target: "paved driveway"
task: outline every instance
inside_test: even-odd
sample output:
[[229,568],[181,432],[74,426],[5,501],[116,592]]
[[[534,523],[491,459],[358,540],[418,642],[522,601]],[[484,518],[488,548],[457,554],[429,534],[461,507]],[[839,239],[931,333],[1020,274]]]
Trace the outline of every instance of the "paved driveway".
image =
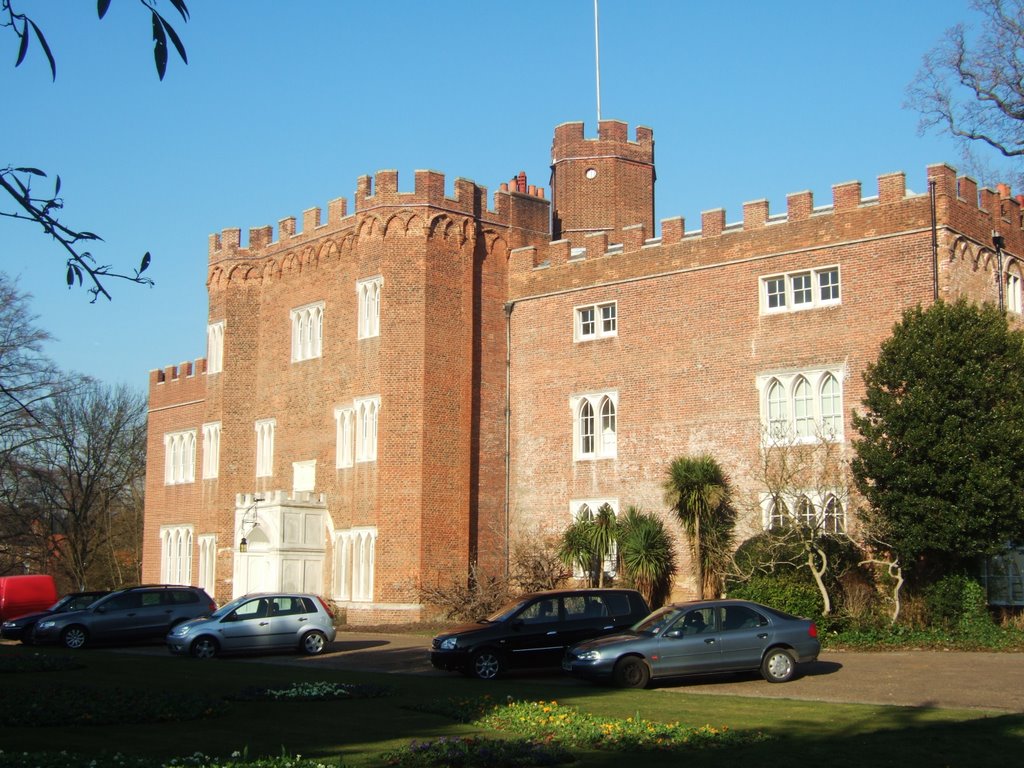
[[[755,675],[715,675],[657,684],[657,688],[698,694],[731,695],[840,702],[1000,710],[1024,713],[1024,653],[974,653],[950,651],[902,651],[898,652],[824,652],[817,663],[802,668],[802,676],[786,684],[772,685]],[[421,636],[342,632],[324,656],[312,658],[268,657],[262,661],[330,666],[334,668],[450,677],[453,673],[434,670],[429,664],[429,639]],[[546,674],[544,679],[559,685],[591,685],[556,674]]]

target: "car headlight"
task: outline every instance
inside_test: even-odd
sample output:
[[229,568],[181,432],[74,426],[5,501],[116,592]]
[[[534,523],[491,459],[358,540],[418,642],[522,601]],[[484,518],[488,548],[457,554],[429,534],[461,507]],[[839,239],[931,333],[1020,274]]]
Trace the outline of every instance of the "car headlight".
[[190,633],[192,627],[188,625],[178,625],[172,629],[171,634],[179,637],[183,637]]
[[11,628],[16,626],[15,622],[13,621],[4,621],[2,627],[5,628]]
[[588,651],[580,651],[575,653],[576,658],[581,661],[598,661],[601,657],[600,651],[594,650],[590,650]]
[[449,637],[442,640],[439,646],[440,650],[454,650],[457,646],[457,637]]
[[53,628],[58,623],[54,620],[45,620],[47,621],[42,621],[37,624],[37,628],[42,629],[46,629]]

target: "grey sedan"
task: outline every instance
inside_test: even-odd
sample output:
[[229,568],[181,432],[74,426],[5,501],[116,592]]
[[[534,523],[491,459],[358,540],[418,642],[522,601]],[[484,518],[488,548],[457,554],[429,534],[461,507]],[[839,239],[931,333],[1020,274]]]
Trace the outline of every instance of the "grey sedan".
[[659,609],[627,631],[576,644],[567,651],[562,666],[565,671],[580,677],[610,680],[623,687],[644,688],[652,679],[707,673],[759,670],[769,683],[787,682],[795,675],[797,664],[815,661],[820,651],[815,623],[754,602],[735,600],[707,600],[673,605]]
[[243,596],[224,605],[209,617],[186,622],[174,627],[165,638],[169,649],[174,654],[190,654],[198,658],[211,658],[223,652],[258,652],[276,650],[299,650],[310,655],[320,654],[336,635],[332,612],[327,602],[318,596],[310,594],[278,593],[261,593]]

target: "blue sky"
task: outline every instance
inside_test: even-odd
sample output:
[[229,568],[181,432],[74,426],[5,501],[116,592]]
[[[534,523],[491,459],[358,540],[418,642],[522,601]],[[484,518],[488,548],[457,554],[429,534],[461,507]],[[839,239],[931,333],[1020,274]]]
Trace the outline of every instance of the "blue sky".
[[[189,54],[187,67],[173,56],[163,83],[153,69],[148,15],[135,0],[117,0],[103,21],[96,20],[94,0],[16,0],[16,8],[36,19],[58,59],[55,84],[38,46],[17,70],[15,36],[0,29],[0,77],[7,112],[0,128],[1,165],[34,166],[61,175],[65,223],[99,233],[106,241],[93,249],[99,261],[131,269],[146,250],[153,252],[153,289],[110,281],[115,300],[91,305],[84,290],[67,291],[61,252],[28,225],[0,219],[0,268],[17,278],[42,326],[56,338],[47,351],[63,368],[144,389],[148,371],[205,355],[207,239],[215,231],[272,224],[340,196],[353,198],[357,176],[397,168],[400,188],[411,190],[414,170],[424,168],[471,179],[492,191],[523,169],[532,183],[548,187],[551,137],[557,123],[583,120],[589,136],[596,132],[592,0],[383,0],[369,3],[322,0],[190,0],[191,21],[175,23]],[[772,212],[784,212],[786,194],[811,189],[818,204],[830,204],[832,184],[860,179],[866,196],[875,193],[877,175],[904,170],[911,190],[924,191],[928,163],[960,164],[960,151],[947,137],[917,133],[918,116],[901,105],[923,56],[955,22],[973,19],[966,0],[695,2],[687,0],[600,0],[602,117],[654,128],[657,168],[656,219],[684,215],[688,229],[698,228],[701,211],[725,207],[728,222],[740,220],[742,202],[767,198]],[[167,0],[159,4],[167,17],[177,17]]]

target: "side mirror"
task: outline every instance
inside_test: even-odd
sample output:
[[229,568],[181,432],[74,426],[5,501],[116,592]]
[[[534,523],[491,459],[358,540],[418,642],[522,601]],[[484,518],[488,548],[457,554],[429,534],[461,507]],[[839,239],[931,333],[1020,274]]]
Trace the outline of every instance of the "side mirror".
[[684,631],[679,629],[673,629],[664,633],[662,637],[671,638],[679,638],[684,635]]

